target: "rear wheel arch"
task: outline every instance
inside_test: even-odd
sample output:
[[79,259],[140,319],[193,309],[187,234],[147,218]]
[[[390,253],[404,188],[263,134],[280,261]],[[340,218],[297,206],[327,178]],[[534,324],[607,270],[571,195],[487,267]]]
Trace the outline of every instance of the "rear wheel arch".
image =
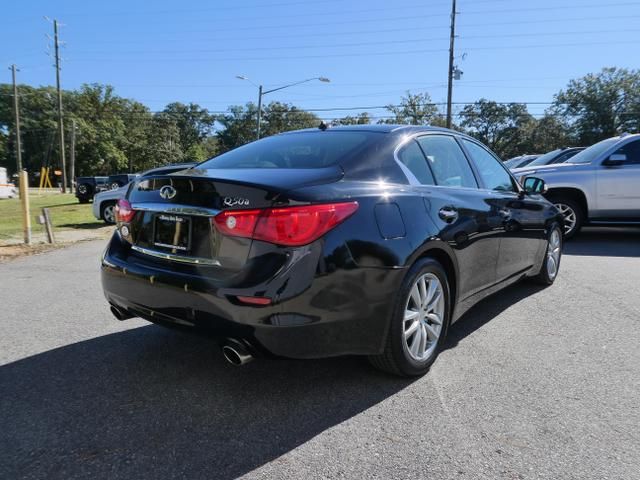
[[412,260],[410,267],[422,258],[431,258],[439,262],[445,271],[449,285],[451,305],[452,308],[456,304],[458,288],[458,270],[457,263],[454,258],[452,253],[448,252],[443,246],[435,245],[429,245]]

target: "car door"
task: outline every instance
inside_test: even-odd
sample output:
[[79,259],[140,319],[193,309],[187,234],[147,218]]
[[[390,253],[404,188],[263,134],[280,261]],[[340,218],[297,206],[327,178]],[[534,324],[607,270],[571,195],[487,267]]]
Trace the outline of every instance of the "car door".
[[461,148],[453,135],[443,134],[429,134],[420,136],[406,144],[398,155],[398,159],[412,174],[414,183],[419,183],[425,206],[425,213],[438,229],[440,239],[448,243],[454,251],[461,274],[458,283],[459,300],[463,299],[495,283],[495,270],[500,240],[495,236],[494,225],[497,220],[486,200],[486,195],[478,189],[478,184],[472,169]]
[[497,212],[499,223],[495,228],[499,232],[500,244],[496,270],[496,281],[501,281],[524,272],[535,265],[541,247],[545,240],[545,219],[544,212],[546,201],[540,196],[521,195],[517,184],[498,158],[482,145],[469,139],[461,138],[461,142],[470,158],[480,180],[481,186],[486,195],[492,210]]
[[[608,219],[631,219],[636,220],[640,219],[640,139],[627,143],[603,160],[597,168],[596,179],[596,186],[598,211],[597,216]],[[607,159],[622,160],[619,164],[608,165]]]

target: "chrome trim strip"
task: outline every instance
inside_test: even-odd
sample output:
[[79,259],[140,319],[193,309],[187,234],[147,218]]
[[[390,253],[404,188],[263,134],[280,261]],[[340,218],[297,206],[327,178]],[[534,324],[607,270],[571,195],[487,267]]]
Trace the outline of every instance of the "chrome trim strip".
[[198,207],[186,205],[157,203],[136,203],[132,205],[132,209],[142,211],[188,215],[195,216],[204,216],[211,217],[216,215],[221,211],[204,207]]
[[131,248],[136,251],[147,255],[168,260],[185,263],[197,265],[206,265],[221,266],[221,264],[218,260],[195,257],[189,257],[171,254],[133,245],[132,244]]

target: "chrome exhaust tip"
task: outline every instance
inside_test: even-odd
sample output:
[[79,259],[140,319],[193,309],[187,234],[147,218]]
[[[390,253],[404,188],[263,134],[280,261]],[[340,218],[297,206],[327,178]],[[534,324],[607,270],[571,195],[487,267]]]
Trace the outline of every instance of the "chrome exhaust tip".
[[134,315],[132,315],[128,312],[124,310],[122,310],[112,305],[111,304],[110,309],[110,310],[114,317],[120,321],[123,321],[134,317]]
[[246,364],[253,360],[254,357],[240,341],[232,340],[228,340],[222,347],[222,352],[225,359],[231,364],[235,366],[241,366]]

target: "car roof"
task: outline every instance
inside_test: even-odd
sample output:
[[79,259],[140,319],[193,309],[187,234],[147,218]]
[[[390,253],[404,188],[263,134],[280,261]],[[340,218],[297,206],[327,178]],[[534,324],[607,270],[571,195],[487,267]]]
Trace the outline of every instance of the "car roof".
[[441,132],[453,133],[464,136],[467,136],[460,132],[440,127],[426,125],[424,126],[392,124],[364,124],[360,125],[345,125],[333,126],[327,125],[327,129],[323,129],[319,127],[292,131],[282,133],[281,135],[293,134],[302,132],[325,131],[364,131],[386,133],[395,133],[399,132],[411,134],[411,133],[428,132],[436,131]]

